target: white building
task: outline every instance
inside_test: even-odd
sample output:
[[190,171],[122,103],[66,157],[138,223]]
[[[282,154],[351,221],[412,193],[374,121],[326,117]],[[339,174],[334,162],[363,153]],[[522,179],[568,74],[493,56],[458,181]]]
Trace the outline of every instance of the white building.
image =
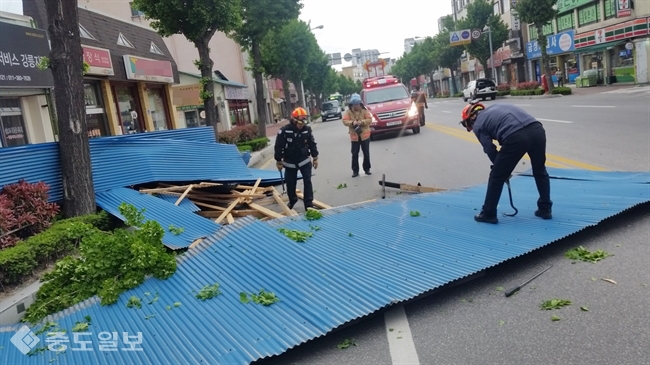
[[409,54],[415,44],[424,42],[425,38],[416,36],[416,37],[404,39],[404,49],[405,53]]

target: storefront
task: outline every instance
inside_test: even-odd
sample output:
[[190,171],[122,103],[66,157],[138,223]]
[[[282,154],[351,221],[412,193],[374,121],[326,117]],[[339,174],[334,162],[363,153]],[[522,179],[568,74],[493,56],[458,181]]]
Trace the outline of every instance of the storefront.
[[84,77],[84,95],[86,110],[86,120],[89,138],[93,138],[112,135],[109,127],[108,118],[105,107],[107,99],[102,91],[102,82],[108,83],[107,77],[115,74],[112,64],[110,50],[102,48],[82,45],[84,56],[84,61],[90,66]]
[[224,86],[225,98],[227,101],[232,125],[236,125],[240,126],[252,123],[248,97],[248,91],[244,88],[236,88],[232,86]]
[[[646,55],[645,40],[648,36],[650,18],[639,18],[611,26],[576,35],[575,40],[575,51],[579,56],[579,60],[583,70],[594,69],[598,71],[598,83],[615,83],[625,82],[634,83],[638,82],[636,74],[643,75],[642,80],[647,83],[648,64]],[[646,59],[638,59],[639,54]]]
[[53,87],[53,80],[50,69],[42,70],[36,68],[42,58],[49,55],[49,45],[46,30],[32,28],[28,17],[16,16],[16,19],[8,19],[12,24],[0,18],[0,33],[3,39],[2,46],[0,50],[0,147],[13,147],[33,143],[54,142],[54,136],[49,109],[51,102],[50,92]]
[[[574,30],[570,30],[547,36],[547,47],[546,49],[547,55],[552,56],[549,61],[553,84],[557,84],[557,78],[555,74],[558,69],[562,72],[565,82],[574,83],[577,76],[579,76],[579,64],[573,52],[575,51]],[[531,60],[532,68],[535,73],[535,79],[541,83],[541,49],[537,41],[531,41],[526,44],[526,55],[528,60]]]

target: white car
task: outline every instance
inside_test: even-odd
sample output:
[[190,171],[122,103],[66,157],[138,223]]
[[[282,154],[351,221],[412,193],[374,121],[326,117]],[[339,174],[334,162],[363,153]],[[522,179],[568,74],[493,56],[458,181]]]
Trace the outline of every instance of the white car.
[[495,100],[497,95],[497,87],[493,80],[487,79],[478,79],[469,82],[463,91],[463,101],[479,99],[486,100],[489,96],[493,100]]

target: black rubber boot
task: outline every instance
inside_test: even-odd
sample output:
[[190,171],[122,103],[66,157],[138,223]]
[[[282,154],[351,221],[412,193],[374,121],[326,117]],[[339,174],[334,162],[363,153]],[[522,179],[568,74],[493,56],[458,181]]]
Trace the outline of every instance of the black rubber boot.
[[475,221],[480,222],[495,224],[499,223],[498,222],[498,218],[494,215],[487,215],[483,212],[482,212],[477,215],[474,216]]
[[550,210],[545,210],[539,209],[534,212],[535,216],[545,219],[545,220],[552,219],[552,211]]

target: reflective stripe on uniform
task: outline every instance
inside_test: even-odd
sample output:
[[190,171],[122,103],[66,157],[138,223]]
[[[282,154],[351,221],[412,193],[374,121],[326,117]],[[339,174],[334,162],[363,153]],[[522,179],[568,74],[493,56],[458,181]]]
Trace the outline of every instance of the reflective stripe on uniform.
[[287,168],[297,168],[301,167],[305,165],[311,161],[311,158],[308,157],[308,158],[300,162],[298,165],[289,163],[283,161],[283,166]]

